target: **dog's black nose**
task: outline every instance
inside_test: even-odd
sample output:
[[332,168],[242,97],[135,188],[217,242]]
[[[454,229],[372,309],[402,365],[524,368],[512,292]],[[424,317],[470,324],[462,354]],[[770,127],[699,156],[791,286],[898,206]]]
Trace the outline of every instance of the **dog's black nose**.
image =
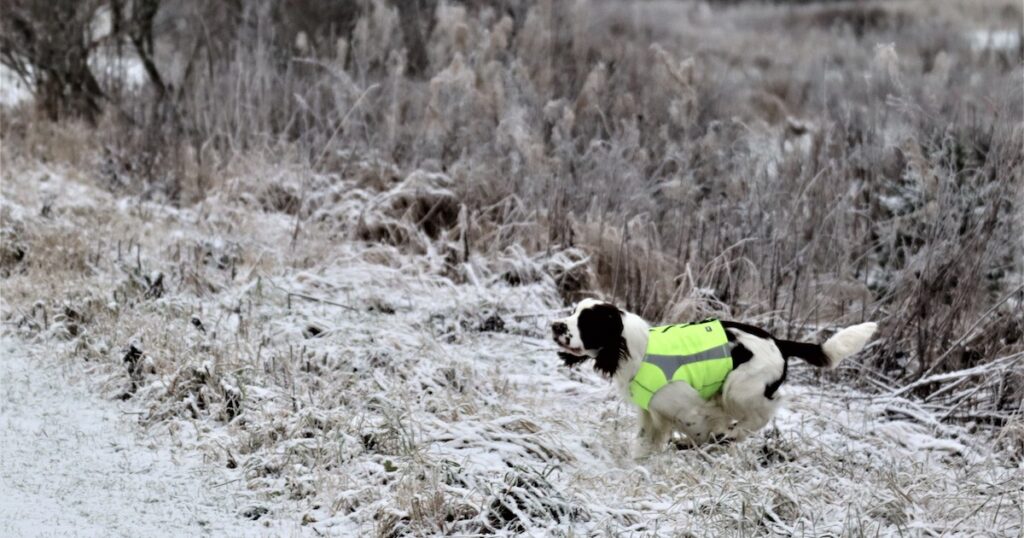
[[552,326],[552,331],[554,336],[560,336],[566,334],[568,331],[568,326],[563,322],[557,321],[552,323],[551,328]]

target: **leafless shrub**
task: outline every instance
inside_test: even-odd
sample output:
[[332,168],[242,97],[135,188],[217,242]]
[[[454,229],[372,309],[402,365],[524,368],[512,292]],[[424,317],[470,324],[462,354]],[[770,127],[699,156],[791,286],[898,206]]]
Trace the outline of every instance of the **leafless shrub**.
[[27,248],[22,239],[24,232],[20,223],[12,218],[9,208],[3,207],[0,214],[0,273],[5,278],[10,276],[11,272],[25,257]]
[[359,239],[403,245],[409,243],[422,233],[425,241],[437,238],[440,233],[456,225],[459,211],[455,195],[452,191],[452,179],[443,174],[415,171],[400,183],[374,200],[360,217],[356,235]]
[[501,531],[524,532],[527,528],[536,527],[540,522],[587,521],[589,517],[583,505],[564,498],[543,474],[532,469],[516,468],[506,474],[503,484],[494,484],[483,515],[487,531]]

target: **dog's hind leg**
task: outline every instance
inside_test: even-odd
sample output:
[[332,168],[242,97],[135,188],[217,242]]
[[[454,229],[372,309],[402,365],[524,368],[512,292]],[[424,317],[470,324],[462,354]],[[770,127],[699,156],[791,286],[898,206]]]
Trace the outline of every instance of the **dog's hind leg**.
[[749,402],[743,409],[743,416],[739,417],[739,421],[731,427],[728,436],[738,441],[744,439],[751,434],[761,430],[771,419],[774,415],[778,406],[778,402],[762,397],[760,402]]
[[727,378],[722,393],[722,405],[726,413],[738,422],[731,430],[730,437],[740,440],[765,426],[775,413],[779,405],[777,390],[784,380],[786,373],[786,363],[779,350],[772,340],[744,333],[736,333],[737,345],[742,345],[751,351],[751,359],[731,372]]
[[766,395],[766,387],[770,384],[758,372],[744,372],[740,371],[732,374],[728,380],[722,394],[723,407],[728,415],[737,421],[736,425],[729,426],[727,435],[737,440],[741,440],[764,427],[775,414],[780,404],[777,394],[772,390],[772,398]]

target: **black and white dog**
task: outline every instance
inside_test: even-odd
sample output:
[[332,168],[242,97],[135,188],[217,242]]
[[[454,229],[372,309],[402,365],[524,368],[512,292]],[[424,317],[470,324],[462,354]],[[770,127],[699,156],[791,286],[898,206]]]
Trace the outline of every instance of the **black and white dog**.
[[[777,392],[786,377],[787,357],[798,357],[817,367],[834,368],[846,357],[860,351],[871,338],[878,326],[873,322],[863,323],[842,329],[820,345],[777,339],[762,329],[737,322],[720,321],[728,341],[724,345],[733,362],[718,394],[706,400],[687,382],[671,382],[656,390],[644,410],[640,405],[640,432],[633,456],[642,457],[664,446],[673,431],[685,434],[691,446],[701,444],[711,439],[740,440],[767,424],[778,408]],[[551,323],[553,338],[562,350],[558,353],[568,367],[593,358],[595,369],[612,380],[628,401],[633,401],[629,388],[647,355],[650,325],[638,316],[621,310],[612,304],[591,299],[586,299],[577,304],[570,316]]]

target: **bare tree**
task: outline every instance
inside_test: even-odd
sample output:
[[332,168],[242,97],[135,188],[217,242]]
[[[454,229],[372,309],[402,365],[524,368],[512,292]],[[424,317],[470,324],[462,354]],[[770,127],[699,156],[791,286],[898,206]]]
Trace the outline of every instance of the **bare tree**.
[[[128,37],[134,46],[135,50],[143,65],[148,77],[160,98],[164,97],[167,92],[167,86],[157,67],[153,58],[155,53],[154,36],[154,21],[160,6],[160,0],[138,0],[126,3],[122,0],[112,0],[111,4],[115,29],[125,28]],[[125,18],[126,8],[129,15]]]
[[[101,111],[101,102],[108,97],[89,68],[89,57],[102,43],[112,43],[120,46],[123,41],[130,41],[160,99],[166,94],[167,86],[154,61],[154,20],[160,6],[160,0],[112,0],[108,2],[99,0],[13,0],[0,14],[0,62],[8,66],[32,89],[38,106],[53,120],[65,117],[80,117],[93,122]],[[98,16],[105,8],[110,31],[99,31],[104,17]]]
[[10,0],[0,12],[0,61],[9,67],[33,89],[37,105],[53,120],[67,116],[84,118],[91,122],[95,120],[101,109],[100,103],[104,96],[100,86],[87,65],[90,52],[97,43],[92,38],[91,24],[102,2],[84,0]]

